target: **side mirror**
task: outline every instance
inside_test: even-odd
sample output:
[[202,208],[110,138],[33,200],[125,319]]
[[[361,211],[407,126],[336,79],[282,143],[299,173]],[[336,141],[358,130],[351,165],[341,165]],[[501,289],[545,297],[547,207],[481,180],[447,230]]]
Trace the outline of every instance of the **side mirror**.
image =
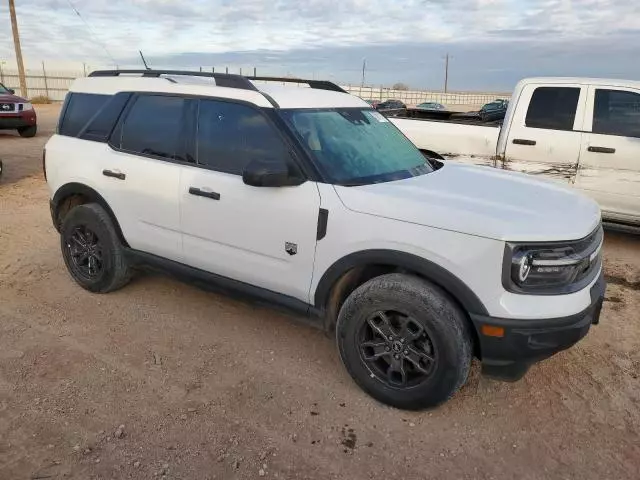
[[15,89],[10,88],[8,89],[7,89],[10,94],[15,94]]
[[296,186],[306,182],[303,178],[291,174],[287,165],[285,162],[275,162],[262,159],[256,159],[249,162],[245,167],[243,171],[243,182],[248,185],[258,187],[273,187]]

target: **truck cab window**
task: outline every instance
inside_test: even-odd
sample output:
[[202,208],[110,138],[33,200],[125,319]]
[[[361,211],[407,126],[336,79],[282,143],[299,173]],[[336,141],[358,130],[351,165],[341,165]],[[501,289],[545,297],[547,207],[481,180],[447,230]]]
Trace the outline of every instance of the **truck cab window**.
[[594,102],[593,123],[592,132],[599,134],[633,137],[640,137],[640,94],[632,92],[618,90],[596,89]]
[[539,87],[535,89],[530,102],[525,121],[526,127],[556,130],[573,130],[574,123],[580,91],[580,88],[570,87]]

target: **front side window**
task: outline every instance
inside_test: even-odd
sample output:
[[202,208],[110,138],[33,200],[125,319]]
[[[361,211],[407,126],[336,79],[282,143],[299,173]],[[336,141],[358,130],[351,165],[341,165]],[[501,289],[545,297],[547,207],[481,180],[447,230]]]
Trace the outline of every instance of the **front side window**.
[[393,125],[383,116],[375,110],[354,108],[342,109],[315,109],[311,110],[293,109],[280,111],[286,121],[311,155],[324,175],[333,183],[348,185],[376,183],[402,179],[429,173],[433,170],[419,150]]
[[558,130],[573,130],[579,96],[580,94],[580,88],[572,87],[537,87],[534,92],[531,99],[527,113],[525,123],[527,127],[536,128]]
[[592,130],[593,133],[631,137],[640,137],[640,94],[626,91],[601,89],[596,89],[594,103],[593,125]]
[[274,162],[288,163],[290,156],[287,146],[274,128],[262,114],[255,109],[246,105],[212,100],[200,100],[197,129],[197,160],[199,164],[207,166],[219,172],[241,175],[245,166],[253,159]]
[[182,130],[184,111],[183,107],[185,100],[178,97],[155,95],[141,95],[135,101],[125,119],[121,135],[121,148],[129,152],[154,156],[167,159],[181,159],[178,152]]

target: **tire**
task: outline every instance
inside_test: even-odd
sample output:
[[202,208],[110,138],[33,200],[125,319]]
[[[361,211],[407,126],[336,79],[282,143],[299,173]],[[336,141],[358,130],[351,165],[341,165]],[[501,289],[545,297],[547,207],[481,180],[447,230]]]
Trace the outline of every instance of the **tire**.
[[38,126],[35,125],[31,126],[21,127],[17,129],[20,136],[24,138],[30,138],[35,136],[37,132],[37,127]]
[[106,293],[119,289],[128,283],[131,277],[131,270],[124,256],[124,250],[110,217],[100,205],[92,203],[75,206],[63,220],[60,232],[62,254],[67,268],[71,276],[82,288],[95,293]]
[[[380,402],[402,409],[415,410],[437,406],[447,400],[466,382],[472,359],[472,341],[468,323],[463,313],[444,291],[432,283],[410,275],[394,273],[373,278],[356,289],[345,301],[339,313],[336,328],[337,341],[341,358],[348,372],[360,387]],[[390,342],[387,338],[382,342],[382,333],[390,333],[396,336]],[[385,367],[388,363],[389,367],[385,374]]]

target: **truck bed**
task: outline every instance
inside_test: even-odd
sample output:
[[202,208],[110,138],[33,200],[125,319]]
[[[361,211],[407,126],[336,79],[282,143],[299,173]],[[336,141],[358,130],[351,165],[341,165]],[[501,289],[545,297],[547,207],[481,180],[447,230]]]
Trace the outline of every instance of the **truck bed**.
[[412,118],[393,116],[388,118],[395,125],[420,149],[436,153],[444,157],[455,155],[472,155],[482,157],[491,157],[495,156],[500,129],[500,125],[468,121],[443,120]]

